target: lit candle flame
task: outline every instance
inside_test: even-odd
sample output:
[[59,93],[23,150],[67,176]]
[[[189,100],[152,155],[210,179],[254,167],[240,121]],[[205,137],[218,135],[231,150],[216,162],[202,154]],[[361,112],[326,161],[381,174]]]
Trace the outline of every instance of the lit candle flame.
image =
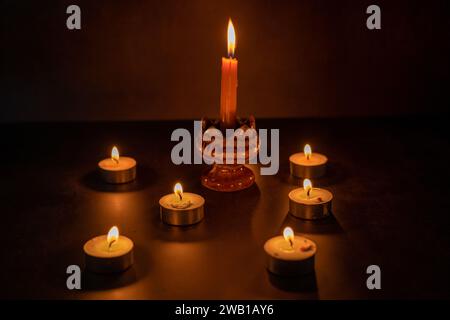
[[119,231],[117,227],[115,226],[113,226],[109,231],[107,235],[107,239],[108,247],[110,248],[112,244],[118,240],[119,236]]
[[228,56],[230,57],[234,57],[236,42],[235,32],[233,24],[231,20],[232,19],[229,19],[228,26],[227,34]]
[[294,234],[293,229],[289,227],[285,227],[283,231],[283,236],[286,241],[291,245],[291,247],[293,246]]
[[310,193],[312,189],[312,182],[308,179],[304,179],[303,183],[303,187],[307,194],[307,196],[310,196]]
[[174,187],[174,191],[175,195],[177,195],[178,196],[181,201],[183,196],[183,191],[182,187],[180,183],[176,183]]
[[312,153],[312,152],[311,148],[309,144],[306,144],[304,147],[304,153],[307,159],[309,160]]
[[112,149],[111,154],[111,158],[114,162],[119,163],[119,152],[116,146],[115,145]]

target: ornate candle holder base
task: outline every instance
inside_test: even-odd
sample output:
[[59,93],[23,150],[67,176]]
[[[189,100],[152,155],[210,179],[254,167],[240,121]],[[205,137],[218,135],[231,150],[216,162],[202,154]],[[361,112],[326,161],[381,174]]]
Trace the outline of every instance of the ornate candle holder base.
[[[226,146],[224,146],[223,155],[224,164],[214,164],[204,171],[201,177],[201,182],[203,186],[216,191],[225,192],[230,192],[242,190],[248,188],[254,184],[255,180],[255,176],[251,169],[250,169],[243,164],[237,164],[238,152],[235,145],[234,152],[234,164],[225,164],[226,150]],[[244,132],[249,129],[256,129],[255,118],[251,116],[245,119],[241,118],[236,118],[236,122],[235,129],[242,129]],[[222,126],[218,120],[211,120],[204,118],[202,120],[202,131],[204,131],[211,128],[218,129]],[[245,154],[245,161],[247,162],[251,154],[248,141],[246,141]],[[209,143],[204,143],[201,148],[204,149]],[[257,146],[254,151],[255,152],[259,151]],[[222,132],[225,136],[223,128]]]
[[226,192],[230,192],[242,190],[248,188],[253,185],[255,178],[254,174],[252,170],[243,165],[235,164],[230,165],[222,164],[216,164],[204,171],[201,177],[202,185],[210,189],[217,191]]

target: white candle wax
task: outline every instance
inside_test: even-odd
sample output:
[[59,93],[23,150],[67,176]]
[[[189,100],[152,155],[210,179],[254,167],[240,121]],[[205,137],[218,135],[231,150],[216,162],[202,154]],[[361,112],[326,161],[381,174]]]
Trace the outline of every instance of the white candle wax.
[[333,197],[332,193],[327,190],[319,188],[312,188],[309,192],[303,188],[298,188],[293,190],[289,194],[289,212],[296,217],[311,220],[323,218],[331,214],[331,206]]
[[162,221],[167,224],[180,226],[187,225],[191,225],[200,222],[204,216],[204,205],[205,201],[203,197],[197,194],[191,193],[182,193],[181,185],[177,184],[175,188],[180,188],[180,191],[163,196],[159,201],[160,207],[160,216]]
[[316,244],[312,241],[298,235],[293,235],[290,243],[284,236],[276,236],[265,242],[264,249],[267,255],[267,267],[269,271],[275,274],[289,276],[307,274],[314,271],[314,259],[317,249]]
[[319,153],[312,153],[310,145],[306,145],[303,153],[298,153],[291,155],[289,159],[290,163],[290,170],[292,175],[299,178],[316,178],[321,177],[325,174],[326,170],[326,166],[328,159],[326,156]]
[[131,181],[135,179],[136,175],[136,162],[134,158],[128,157],[119,156],[117,149],[114,147],[112,151],[112,156],[109,158],[100,161],[98,164],[102,177],[105,182],[115,184],[126,183]]
[[130,267],[133,263],[133,249],[134,245],[131,239],[121,235],[110,245],[108,242],[108,235],[101,235],[87,241],[84,246],[86,268],[90,271],[98,273],[111,273],[124,271]]

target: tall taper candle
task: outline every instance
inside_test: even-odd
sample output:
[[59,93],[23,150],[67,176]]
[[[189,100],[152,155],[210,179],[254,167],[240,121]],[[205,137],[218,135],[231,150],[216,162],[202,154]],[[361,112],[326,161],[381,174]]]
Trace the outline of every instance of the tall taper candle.
[[234,58],[235,46],[236,43],[235,38],[235,33],[231,18],[228,24],[228,58],[222,57],[221,92],[221,99],[220,112],[221,128],[234,128],[236,123],[237,89],[238,84],[237,73],[238,61]]

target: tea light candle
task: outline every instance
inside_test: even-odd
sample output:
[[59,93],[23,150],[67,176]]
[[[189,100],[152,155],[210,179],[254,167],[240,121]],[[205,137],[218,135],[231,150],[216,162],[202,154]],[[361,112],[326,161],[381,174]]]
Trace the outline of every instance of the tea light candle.
[[195,224],[201,221],[204,217],[204,205],[205,201],[202,196],[192,193],[184,193],[181,184],[177,183],[174,188],[174,193],[163,196],[159,201],[160,207],[160,217],[163,222],[170,225],[182,226]]
[[134,243],[128,238],[119,234],[119,229],[115,226],[110,229],[107,235],[98,236],[85,243],[84,248],[86,269],[96,273],[114,273],[121,272],[129,268],[133,263],[133,251]]
[[317,178],[321,177],[325,174],[326,170],[326,165],[328,160],[326,156],[319,153],[313,153],[309,144],[306,144],[303,153],[297,153],[290,156],[290,171],[293,176],[301,178]]
[[316,245],[313,241],[295,234],[290,227],[286,227],[283,232],[283,236],[278,236],[270,239],[264,244],[264,248],[267,258],[267,267],[270,272],[279,275],[291,276],[307,274],[314,271],[314,262],[317,249]]
[[331,213],[331,209],[333,194],[327,190],[319,188],[313,188],[310,180],[306,178],[303,182],[303,188],[299,188],[292,190],[289,194],[289,211],[293,216],[304,219],[313,220],[323,218],[329,216]]
[[133,158],[129,157],[119,157],[119,153],[118,149],[114,146],[111,152],[111,158],[108,158],[101,161],[98,164],[102,178],[105,182],[113,184],[118,184],[130,182],[136,178],[136,162]]

